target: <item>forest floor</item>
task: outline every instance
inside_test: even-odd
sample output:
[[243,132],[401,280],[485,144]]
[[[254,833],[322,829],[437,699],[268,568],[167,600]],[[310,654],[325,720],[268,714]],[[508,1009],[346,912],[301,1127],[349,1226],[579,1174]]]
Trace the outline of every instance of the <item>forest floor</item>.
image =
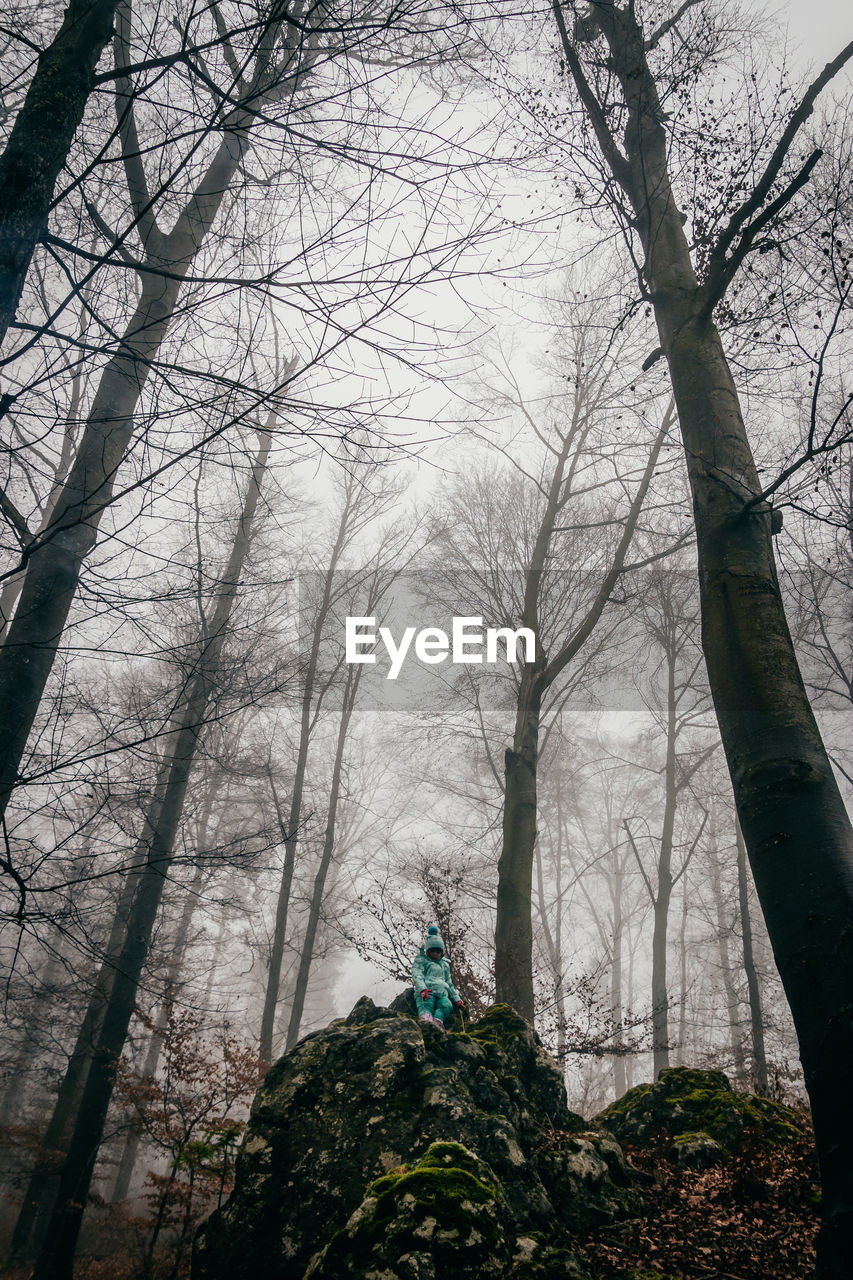
[[644,1184],[645,1214],[585,1236],[578,1251],[595,1280],[630,1276],[634,1280],[805,1280],[813,1273],[820,1200],[817,1163],[809,1115],[797,1116],[805,1134],[801,1140],[771,1147],[757,1143],[746,1145],[724,1165],[700,1171],[684,1168],[673,1159],[674,1147],[665,1140],[653,1149],[636,1149],[624,1144],[628,1160]]

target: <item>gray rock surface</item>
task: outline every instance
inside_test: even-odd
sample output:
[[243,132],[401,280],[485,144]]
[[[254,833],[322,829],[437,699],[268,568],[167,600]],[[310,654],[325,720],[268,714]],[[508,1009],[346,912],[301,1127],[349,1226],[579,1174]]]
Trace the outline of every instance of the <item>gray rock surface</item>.
[[231,1198],[200,1230],[194,1251],[193,1280],[453,1280],[457,1277],[569,1278],[583,1276],[570,1251],[572,1230],[612,1220],[635,1205],[630,1176],[618,1143],[568,1110],[561,1074],[527,1025],[507,1006],[495,1006],[463,1033],[445,1033],[402,1012],[380,1008],[362,998],[349,1016],[306,1038],[270,1070],[255,1099]]

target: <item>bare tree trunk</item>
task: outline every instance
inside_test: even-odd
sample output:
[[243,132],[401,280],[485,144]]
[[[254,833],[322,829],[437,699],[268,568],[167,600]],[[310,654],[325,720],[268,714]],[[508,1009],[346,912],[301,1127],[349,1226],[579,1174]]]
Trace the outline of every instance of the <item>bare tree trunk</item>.
[[284,860],[278,897],[259,1040],[259,1059],[262,1073],[272,1062],[274,1033],[288,920],[290,899],[300,825],[309,748],[324,691],[317,692],[317,677],[321,646],[332,603],[334,578],[347,540],[351,520],[357,507],[357,500],[354,490],[347,488],[334,543],[323,581],[323,590],[313,622],[311,647],[305,672],[300,717],[300,735],[295,766],[288,823],[285,829],[271,773],[270,780],[284,842]]
[[534,852],[537,829],[537,789],[538,745],[542,700],[548,688],[581,650],[596,627],[621,573],[671,417],[668,410],[651,450],[646,468],[626,517],[620,540],[594,600],[574,632],[550,659],[545,654],[539,636],[539,590],[559,512],[565,502],[564,477],[572,435],[567,436],[550,482],[546,503],[526,574],[522,625],[532,630],[536,638],[536,661],[523,667],[517,698],[513,746],[505,751],[505,779],[502,850],[499,861],[495,937],[495,976],[497,1001],[508,1003],[532,1025],[534,1018],[532,891]]
[[652,950],[652,976],[651,981],[653,1032],[653,1071],[656,1079],[662,1069],[669,1067],[669,1021],[667,967],[667,939],[669,912],[673,886],[672,863],[674,826],[677,806],[676,753],[677,718],[675,678],[675,652],[667,648],[667,722],[664,811],[657,865],[656,889],[653,903],[654,919]]
[[733,1067],[737,1082],[742,1086],[746,1083],[745,1055],[742,1029],[740,1019],[740,1000],[734,980],[729,943],[731,931],[731,921],[727,916],[722,889],[720,865],[716,839],[716,829],[712,826],[709,852],[710,878],[712,893],[714,898],[717,924],[717,938],[723,986],[726,998],[728,1026]]
[[314,881],[306,929],[301,951],[288,1028],[285,1047],[288,1051],[297,1043],[307,992],[314,947],[321,915],[327,876],[335,848],[335,833],[346,741],[362,667],[350,665],[347,670],[339,728],[333,765],[323,849]]
[[283,823],[272,776],[270,780],[275,800],[280,828],[284,839],[284,857],[276,910],[259,1040],[259,1063],[262,1074],[272,1063],[273,1040],[281,979],[281,970],[287,933],[290,899],[295,863],[297,836],[299,828],[310,735],[310,707],[313,688],[307,677],[303,696],[303,711],[288,825]]
[[736,829],[739,903],[744,969],[746,976],[750,1010],[750,1024],[753,1066],[753,1086],[759,1094],[766,1095],[768,1091],[768,1076],[764,1035],[764,1023],[760,988],[753,950],[752,927],[749,909],[746,850],[739,824],[736,820]]
[[[166,975],[164,996],[161,1002],[156,1022],[151,1032],[142,1070],[142,1078],[149,1079],[155,1075],[163,1045],[163,1040],[174,1005],[178,978],[184,959],[191,920],[197,903],[197,896],[204,874],[203,864],[199,863],[188,891],[172,944],[172,953]],[[114,1203],[127,1197],[130,1187],[140,1144],[140,1132],[136,1126],[131,1125],[118,1165],[115,1181],[110,1199]],[[212,788],[208,795],[204,815],[199,825],[203,832],[207,829],[213,796]]]
[[[128,919],[141,872],[141,863],[146,851],[141,839],[137,844],[131,866],[126,876],[115,912],[106,949],[67,1068],[60,1084],[52,1114],[45,1131],[12,1236],[9,1255],[11,1263],[20,1262],[32,1257],[42,1241],[59,1182],[58,1157],[65,1156],[89,1069],[120,954],[125,941]],[[165,767],[161,765],[151,804],[159,803],[166,775]]]
[[[535,867],[537,883],[538,912],[552,976],[552,987],[557,1026],[557,1056],[559,1061],[565,1065],[567,1046],[567,1028],[566,1024],[561,937],[562,908],[559,881],[559,871],[556,897],[558,905],[553,931],[548,920],[542,854],[538,841],[535,847]],[[557,800],[557,842],[558,850],[561,841],[560,804]]]
[[211,621],[205,628],[205,641],[196,672],[191,680],[170,757],[168,778],[159,811],[147,817],[148,857],[141,874],[89,1071],[75,1122],[46,1239],[37,1260],[33,1280],[72,1280],[74,1255],[115,1082],[116,1065],[123,1050],[150,941],[170,865],[189,780],[223,644],[249,546],[251,530],[270,447],[269,431],[263,431],[236,535]]
[[679,1065],[685,1065],[687,1038],[688,967],[686,941],[688,913],[687,876],[685,872],[682,882],[681,907],[679,941],[679,1024],[676,1047],[677,1061]]
[[[623,877],[618,866],[609,878],[612,909],[611,978],[610,1006],[611,1014],[618,1041],[622,1039],[621,1032],[624,1017],[623,1000],[623,932],[624,928],[622,899]],[[623,1096],[628,1087],[625,1056],[621,1053],[616,1053],[613,1059],[613,1071],[615,1096],[617,1100]]]
[[537,778],[539,729],[542,695],[541,673],[545,663],[537,653],[538,663],[524,666],[519,694],[513,747],[505,752],[505,780],[502,850],[498,866],[497,910],[495,940],[495,980],[497,1001],[509,1004],[532,1025],[534,1019],[533,942],[531,900],[533,859],[537,827]]
[[[807,697],[786,621],[772,547],[771,511],[753,460],[736,388],[712,314],[770,211],[769,194],[819,91],[853,55],[852,43],[818,76],[791,117],[764,172],[710,253],[707,283],[699,285],[669,174],[667,120],[647,58],[647,44],[634,9],[603,0],[595,6],[596,20],[609,48],[609,66],[620,87],[626,122],[621,150],[569,37],[558,1],[555,12],[566,60],[608,166],[632,207],[645,258],[642,270],[676,400],[693,500],[698,549],[703,645],[715,707],[743,833],[775,957],[794,1018],[813,1115],[823,1186],[823,1223],[817,1250],[821,1280],[848,1280],[853,1274],[853,1101],[849,1076],[853,1053],[853,1020],[850,1016],[850,975],[853,970],[853,831]],[[783,195],[792,197],[798,185],[790,182]]]
[[39,57],[37,67],[0,160],[0,344],[14,319],[35,246],[46,230],[55,187],[95,83],[95,68],[112,32],[117,0],[69,0],[59,31]]

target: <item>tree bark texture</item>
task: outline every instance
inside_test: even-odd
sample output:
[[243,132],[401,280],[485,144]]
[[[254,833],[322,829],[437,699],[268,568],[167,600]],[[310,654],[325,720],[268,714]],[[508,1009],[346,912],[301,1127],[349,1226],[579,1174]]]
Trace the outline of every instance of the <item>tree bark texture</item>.
[[[617,8],[612,0],[599,0],[594,11],[610,52],[610,66],[620,86],[627,121],[621,151],[582,69],[556,0],[555,11],[569,67],[609,167],[630,203],[645,256],[643,271],[675,397],[693,500],[698,549],[703,651],[741,825],[775,958],[793,1014],[812,1111],[823,1184],[823,1224],[817,1250],[821,1280],[849,1280],[853,1273],[853,1098],[849,1070],[853,1059],[853,832],[807,697],[784,612],[771,542],[771,512],[762,494],[735,386],[711,309],[721,295],[698,283],[668,171],[668,141],[663,112],[633,7]],[[734,269],[724,246],[717,279]],[[820,81],[852,53],[850,45]],[[747,200],[741,223],[745,228],[752,207]]]
[[56,36],[38,58],[36,70],[0,160],[0,344],[15,316],[36,244],[46,230],[56,184],[95,83],[95,68],[112,33],[117,0],[70,0]]
[[531,664],[524,667],[520,684],[513,748],[506,750],[502,848],[498,868],[497,911],[495,939],[495,979],[497,1000],[509,1004],[532,1025],[534,1018],[532,895],[533,861],[537,827],[537,781],[538,747],[542,694],[542,667]]

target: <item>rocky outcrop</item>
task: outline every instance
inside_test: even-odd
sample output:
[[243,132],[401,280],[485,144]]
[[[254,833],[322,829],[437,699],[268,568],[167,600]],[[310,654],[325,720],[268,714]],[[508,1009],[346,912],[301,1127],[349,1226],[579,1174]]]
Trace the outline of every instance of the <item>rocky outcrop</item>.
[[727,1077],[720,1071],[678,1067],[661,1071],[657,1083],[640,1085],[630,1090],[597,1117],[597,1122],[614,1134],[619,1141],[639,1147],[647,1147],[666,1139],[672,1140],[672,1152],[678,1161],[698,1168],[721,1163],[748,1138],[770,1145],[802,1137],[795,1113],[788,1107],[765,1098],[734,1091]]
[[453,1280],[457,1277],[574,1278],[584,1275],[571,1253],[572,1231],[611,1221],[634,1206],[631,1178],[618,1142],[568,1110],[561,1074],[527,1025],[507,1006],[496,1006],[463,1032],[447,1033],[363,998],[348,1017],[305,1039],[270,1070],[255,1100],[230,1201],[202,1227],[195,1246],[193,1280],[414,1280]]

